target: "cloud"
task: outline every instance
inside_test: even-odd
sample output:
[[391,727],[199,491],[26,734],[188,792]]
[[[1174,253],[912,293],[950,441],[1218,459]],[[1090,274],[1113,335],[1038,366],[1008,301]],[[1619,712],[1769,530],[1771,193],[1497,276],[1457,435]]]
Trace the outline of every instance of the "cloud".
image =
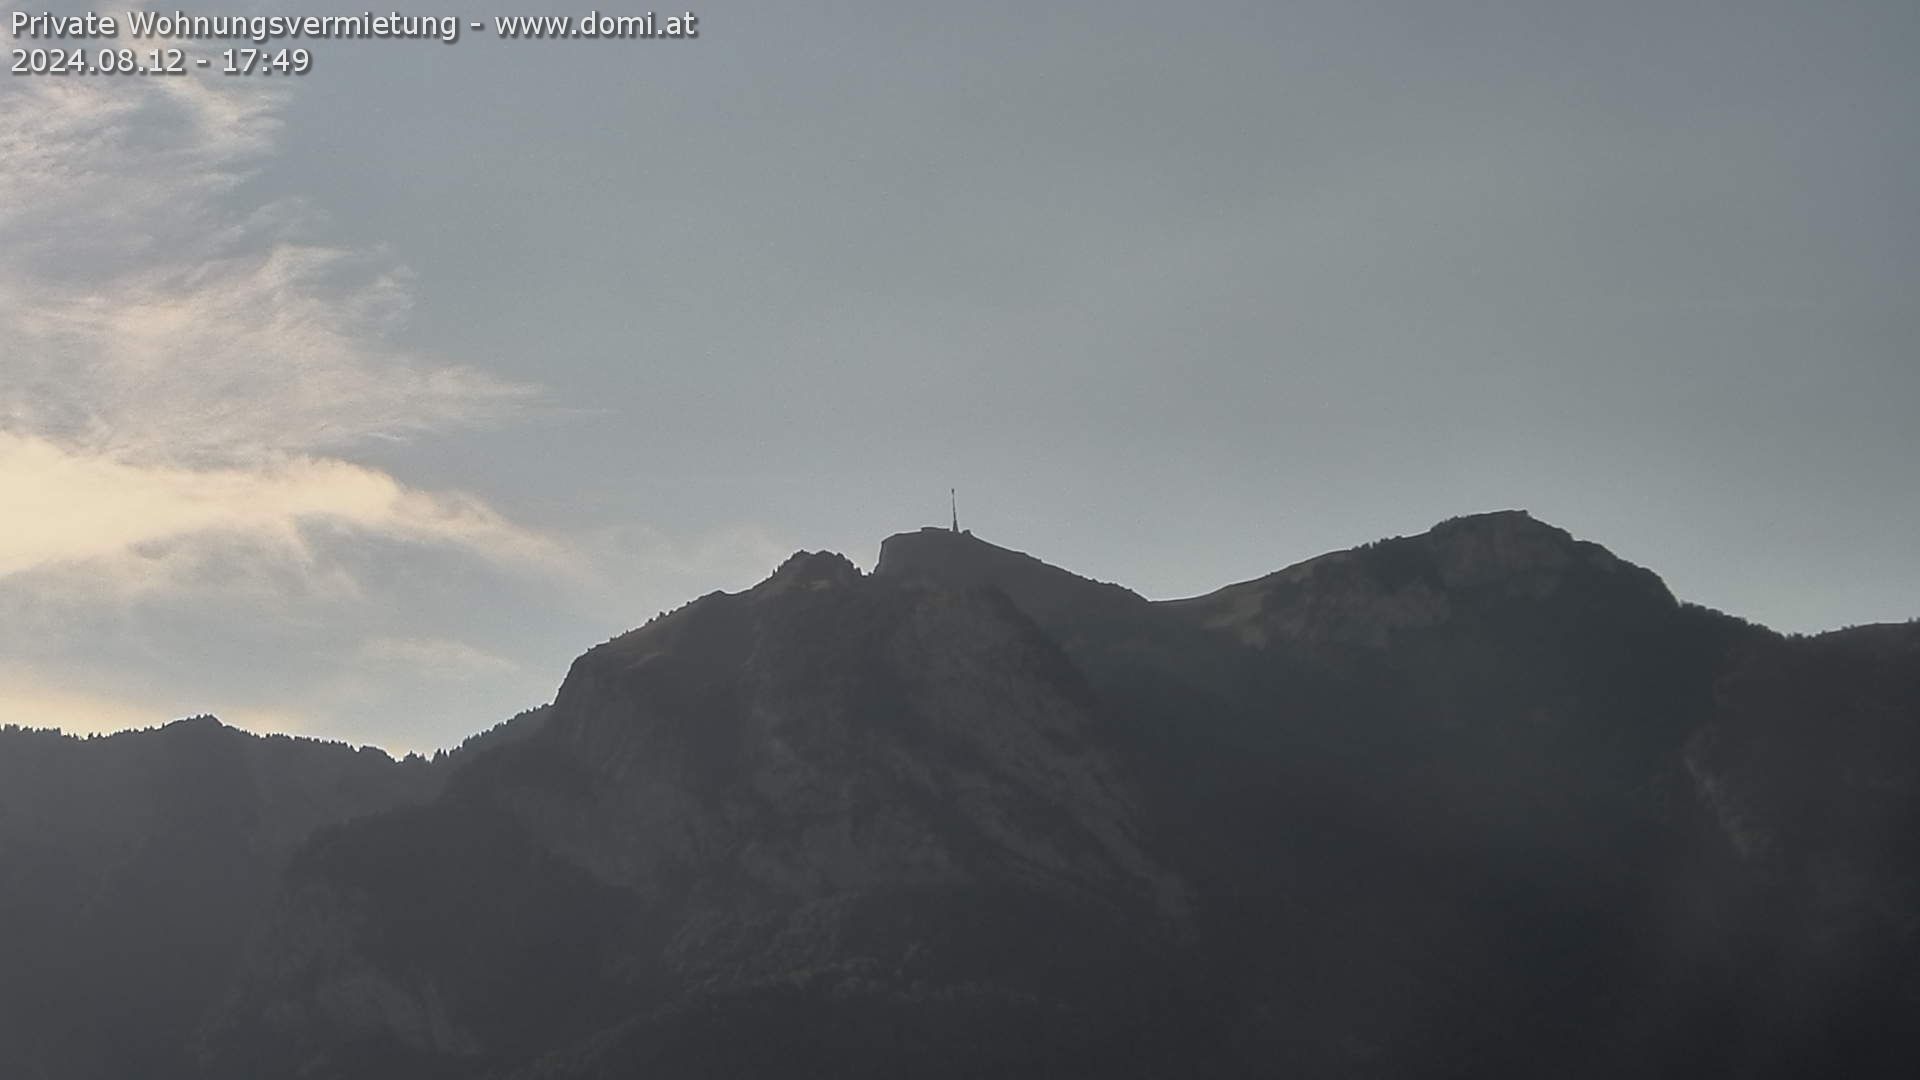
[[30,672],[6,672],[0,682],[0,721],[32,727],[55,727],[74,735],[152,726],[177,718],[149,704],[132,702],[64,687],[42,685]]
[[410,675],[444,679],[457,679],[519,673],[520,664],[464,642],[446,638],[416,637],[378,637],[366,641],[359,652],[359,663],[375,668],[398,668]]
[[[185,717],[210,713],[207,702],[178,699],[155,701],[149,695],[136,699],[51,683],[29,669],[9,665],[0,669],[0,721],[38,728],[57,728],[70,734],[89,734],[160,726]],[[239,704],[218,709],[223,723],[257,732],[303,733],[302,718],[275,709]]]
[[0,112],[0,188],[13,195],[0,208],[0,500],[13,519],[0,544],[0,577],[64,562],[94,562],[197,536],[252,536],[254,553],[301,561],[302,531],[318,521],[409,541],[454,545],[502,561],[553,562],[558,546],[510,523],[472,496],[418,491],[377,470],[339,458],[357,445],[509,419],[524,408],[535,392],[454,363],[416,356],[391,344],[411,305],[410,275],[381,252],[354,252],[302,239],[318,230],[317,214],[295,202],[248,205],[240,189],[273,148],[284,93],[190,78],[129,85],[22,79]]
[[[514,581],[577,583],[587,564],[561,539],[509,519],[476,493],[428,489],[359,459],[370,446],[515,420],[540,399],[539,391],[398,343],[413,306],[413,276],[392,252],[329,244],[326,216],[304,200],[263,198],[253,180],[275,152],[291,90],[192,76],[165,80],[16,79],[0,87],[0,463],[0,652],[0,718],[87,731],[146,725],[205,710],[249,727],[296,731],[315,722],[366,724],[407,680],[468,678],[491,684],[527,681],[512,662],[439,635],[410,604]],[[349,715],[328,705],[325,687],[359,665],[372,674]]]
[[[215,198],[239,186],[273,145],[281,127],[277,113],[286,100],[284,90],[235,86],[190,78],[151,80],[113,86],[73,79],[17,79],[7,92],[11,103],[0,123],[0,185],[18,196],[0,208],[0,228],[19,233],[19,242],[55,247],[72,254],[77,247],[95,252],[115,247],[135,258],[150,258],[162,243],[217,243],[229,237],[236,217]],[[96,226],[80,236],[65,235],[62,228],[80,218]],[[145,186],[127,182],[144,174],[153,181]]]
[[391,344],[412,304],[410,274],[382,252],[356,252],[309,241],[325,224],[313,210],[293,200],[249,206],[237,190],[272,149],[282,96],[251,87],[218,89],[190,78],[123,86],[34,79],[0,115],[0,189],[12,193],[0,217],[0,424],[84,451],[124,458],[232,461],[319,450],[502,420],[532,400],[534,391],[461,366],[413,355]]
[[764,526],[756,524],[735,524],[696,534],[671,534],[647,525],[625,525],[607,528],[581,538],[580,546],[604,563],[624,562],[647,566],[654,581],[682,582],[709,592],[713,587],[746,588],[762,579],[794,550]]
[[451,545],[508,562],[565,567],[568,556],[554,541],[512,524],[475,498],[409,489],[383,472],[328,458],[296,458],[250,467],[203,468],[126,462],[108,456],[71,452],[46,439],[0,433],[0,503],[12,511],[9,528],[0,535],[0,578],[64,563],[110,564],[123,555],[150,565],[174,543],[190,537],[247,536],[295,561],[311,562],[307,531],[317,525],[353,529],[404,540]]

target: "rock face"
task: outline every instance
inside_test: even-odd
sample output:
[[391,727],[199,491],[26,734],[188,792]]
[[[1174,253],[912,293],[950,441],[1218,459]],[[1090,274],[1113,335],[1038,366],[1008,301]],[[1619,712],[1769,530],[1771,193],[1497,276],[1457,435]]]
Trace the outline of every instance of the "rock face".
[[[392,823],[371,822],[324,837],[298,868],[283,924],[262,943],[253,978],[209,1039],[216,1075],[366,1075],[426,1068],[609,1070],[644,1061],[682,1069],[749,1051],[768,1062],[832,1069],[844,1049],[785,1016],[799,999],[830,1003],[844,1036],[886,1050],[886,1060],[935,1070],[1005,1030],[1058,1028],[1062,1053],[1136,1018],[1192,914],[1184,884],[1143,848],[1137,798],[1102,730],[1094,693],[1059,649],[1000,592],[864,577],[840,555],[799,553],[751,592],[708,596],[579,658],[537,737],[479,759],[457,776],[445,799],[406,827],[419,833],[395,851]],[[380,871],[417,845],[445,864],[432,879]],[[461,976],[475,952],[524,976],[506,987]],[[462,929],[434,945],[400,929],[436,912]],[[889,1048],[900,1015],[935,1017],[933,1028]],[[736,1027],[772,1010],[776,1020],[743,1048]],[[568,910],[559,949],[532,953]]]
[[1576,541],[1562,530],[1536,521],[1521,510],[1450,520],[1419,538],[1400,538],[1316,558],[1252,582],[1232,586],[1177,605],[1210,628],[1229,631],[1257,648],[1277,640],[1314,645],[1386,648],[1397,632],[1440,627],[1452,620],[1464,605],[1507,603],[1550,605],[1564,590],[1599,596],[1612,592],[1656,606],[1672,607],[1672,599],[1655,575],[1617,559],[1597,544]]
[[1796,640],[1676,601],[1654,575],[1521,513],[1506,511],[1323,557],[1194,599],[1157,603],[960,533],[929,529],[890,537],[871,576],[838,555],[798,553],[751,591],[706,596],[581,656],[552,705],[429,770],[419,795],[353,821],[327,815],[242,914],[251,928],[171,1074],[210,1077],[1023,1076],[1908,1075],[1920,1068],[1920,859],[1920,626],[1873,627]]
[[803,901],[879,885],[940,887],[1007,874],[1055,893],[1123,902],[1134,893],[1158,902],[1166,885],[1132,833],[1132,807],[1113,760],[1098,744],[1091,692],[1065,658],[1017,609],[995,593],[906,587],[864,578],[840,556],[800,554],[745,596],[709,598],[582,657],[556,701],[555,741],[573,761],[593,767],[611,796],[594,809],[618,814],[620,841],[591,859],[603,877],[622,886],[655,890],[672,869],[724,867],[727,875]]

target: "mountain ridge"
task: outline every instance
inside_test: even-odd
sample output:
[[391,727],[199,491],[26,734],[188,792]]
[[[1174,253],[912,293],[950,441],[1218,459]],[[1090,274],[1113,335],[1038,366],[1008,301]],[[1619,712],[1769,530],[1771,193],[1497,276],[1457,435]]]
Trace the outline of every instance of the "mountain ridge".
[[[1503,511],[1319,557],[1195,597],[1155,601],[950,529],[895,534],[868,575],[835,552],[796,552],[752,589],[703,596],[582,654],[554,700],[433,763],[378,761],[415,777],[366,814],[337,803],[252,870],[204,986],[146,1035],[148,1075],[215,1078],[263,1075],[577,1077],[682,1073],[892,1075],[1259,1075],[1281,1067],[1327,1076],[1687,1071],[1748,1076],[1920,1062],[1894,1018],[1920,1003],[1920,871],[1900,840],[1920,824],[1920,623],[1791,638],[1676,600],[1655,574],[1519,511]],[[58,1014],[52,1039],[0,1030],[0,1061],[86,1078],[116,1074]],[[27,850],[18,801],[0,785],[0,855]],[[201,721],[167,738],[244,748],[252,737]],[[47,920],[15,879],[0,895],[16,920]]]

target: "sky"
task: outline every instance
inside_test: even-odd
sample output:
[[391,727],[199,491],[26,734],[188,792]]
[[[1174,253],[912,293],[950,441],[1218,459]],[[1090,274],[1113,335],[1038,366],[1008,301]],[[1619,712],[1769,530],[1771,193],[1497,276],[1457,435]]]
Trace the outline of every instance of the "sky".
[[[208,712],[236,725],[419,751],[444,746],[551,697],[578,652],[699,595],[751,586],[792,550],[837,549],[869,568],[885,535],[946,520],[949,486],[976,535],[1160,599],[1192,594],[1463,513],[1519,507],[1658,571],[1679,596],[1794,632],[1920,615],[1920,4],[1737,2],[921,3],[700,5],[698,39],[682,41],[317,41],[304,77],[220,76],[220,42],[175,43],[215,63],[181,78],[11,75],[0,81],[0,721],[98,732]],[[483,19],[590,7],[507,0],[492,8],[402,9]],[[358,12],[229,0],[187,14]],[[8,39],[9,48],[103,44]]]

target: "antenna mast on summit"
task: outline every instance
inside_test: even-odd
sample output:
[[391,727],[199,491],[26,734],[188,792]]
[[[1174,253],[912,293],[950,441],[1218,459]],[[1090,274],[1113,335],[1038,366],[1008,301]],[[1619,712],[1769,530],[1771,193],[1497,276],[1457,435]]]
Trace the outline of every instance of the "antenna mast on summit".
[[950,488],[950,506],[952,511],[951,526],[951,532],[957,534],[961,531],[958,524],[957,511],[957,493],[956,489]]

